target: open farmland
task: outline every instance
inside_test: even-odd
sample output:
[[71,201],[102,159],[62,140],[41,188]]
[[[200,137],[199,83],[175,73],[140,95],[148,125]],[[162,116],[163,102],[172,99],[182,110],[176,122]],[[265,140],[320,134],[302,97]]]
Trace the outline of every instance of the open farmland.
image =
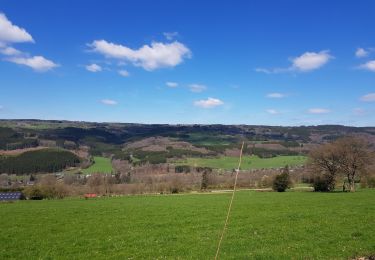
[[[137,196],[84,200],[79,198],[62,200],[26,201],[0,204],[1,229],[7,232],[0,232],[0,258],[33,259],[41,258],[78,259],[98,258],[167,259],[212,259],[215,254],[217,244],[224,222],[230,194],[223,194]],[[375,251],[374,237],[375,227],[373,218],[375,213],[375,190],[361,190],[355,193],[329,193],[295,192],[278,193],[268,192],[240,191],[236,193],[229,225],[224,238],[220,255],[222,259],[346,259],[356,256],[367,255]]]
[[[249,169],[272,168],[276,168],[283,167],[286,165],[293,166],[302,165],[306,162],[306,157],[302,156],[278,156],[270,158],[260,158],[257,156],[244,156],[242,159],[241,169],[245,170]],[[237,167],[238,163],[238,157],[223,156],[216,158],[188,158],[184,160],[177,161],[177,165],[187,165],[197,167],[208,167],[220,169],[233,169]]]
[[94,163],[89,167],[81,171],[85,174],[102,173],[111,173],[112,171],[112,169],[111,160],[108,158],[96,156],[94,156],[93,159]]

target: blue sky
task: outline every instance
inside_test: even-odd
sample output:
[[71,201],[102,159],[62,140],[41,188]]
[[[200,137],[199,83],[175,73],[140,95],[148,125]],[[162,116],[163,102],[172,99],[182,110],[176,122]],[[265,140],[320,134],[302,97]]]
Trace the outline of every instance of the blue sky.
[[361,126],[375,126],[375,18],[375,1],[370,1],[165,1],[38,1],[0,0],[0,118],[28,118],[77,120],[106,122],[238,124],[296,125],[339,124]]

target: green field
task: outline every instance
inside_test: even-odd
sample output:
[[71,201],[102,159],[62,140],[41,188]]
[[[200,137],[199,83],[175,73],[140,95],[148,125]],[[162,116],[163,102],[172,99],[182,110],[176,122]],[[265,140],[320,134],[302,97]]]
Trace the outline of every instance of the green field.
[[[242,160],[241,169],[245,170],[248,169],[273,168],[283,167],[286,165],[292,166],[301,165],[305,163],[307,157],[301,156],[279,156],[271,158],[260,158],[257,156],[244,156]],[[232,157],[225,156],[217,158],[188,158],[184,160],[177,161],[176,165],[188,165],[196,167],[208,167],[220,169],[232,169],[237,168],[238,164],[238,157]]]
[[[1,234],[0,259],[99,259],[213,259],[220,234],[225,219],[230,193],[220,194],[137,196],[110,198],[102,198],[90,200],[78,199],[31,201],[22,201],[14,203],[0,203]],[[375,214],[375,190],[360,190],[355,193],[339,193],[290,192],[282,193],[270,192],[238,191],[236,195],[228,228],[222,244],[221,259],[349,259],[356,256],[375,254],[374,236],[375,232],[374,218]]]
[[94,162],[91,166],[87,168],[82,170],[82,171],[84,174],[103,173],[111,173],[113,169],[112,168],[111,160],[109,158],[94,156],[93,158]]

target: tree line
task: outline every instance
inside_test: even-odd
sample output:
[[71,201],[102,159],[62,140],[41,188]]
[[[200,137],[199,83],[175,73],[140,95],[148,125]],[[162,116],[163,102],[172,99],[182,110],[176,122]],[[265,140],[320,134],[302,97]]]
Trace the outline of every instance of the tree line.
[[19,155],[15,156],[0,156],[0,173],[16,174],[18,175],[36,173],[51,173],[60,171],[68,167],[75,166],[80,163],[80,158],[75,154],[65,150],[53,149],[41,149],[43,150],[31,151],[25,152]]

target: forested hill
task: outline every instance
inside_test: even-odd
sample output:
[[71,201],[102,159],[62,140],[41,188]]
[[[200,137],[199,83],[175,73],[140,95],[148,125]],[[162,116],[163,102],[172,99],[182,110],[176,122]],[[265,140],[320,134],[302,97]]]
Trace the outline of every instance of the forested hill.
[[157,124],[152,125],[142,124],[114,123],[100,123],[50,120],[0,120],[0,150],[10,150],[41,146],[73,150],[83,146],[88,148],[91,155],[112,154],[122,150],[124,145],[141,140],[153,137],[166,137],[181,142],[187,143],[202,148],[206,148],[212,151],[223,151],[223,145],[227,149],[232,144],[237,144],[243,140],[255,143],[264,143],[277,145],[281,148],[299,147],[303,146],[307,148],[309,144],[315,144],[327,142],[348,134],[364,136],[375,145],[375,127],[352,127],[336,125],[302,126],[294,127],[243,125],[179,125]]
[[19,155],[0,155],[0,173],[16,174],[18,175],[22,174],[39,173],[51,173],[60,171],[66,168],[75,166],[81,162],[78,156],[68,151],[57,149],[42,149],[35,151],[29,151],[22,153]]

